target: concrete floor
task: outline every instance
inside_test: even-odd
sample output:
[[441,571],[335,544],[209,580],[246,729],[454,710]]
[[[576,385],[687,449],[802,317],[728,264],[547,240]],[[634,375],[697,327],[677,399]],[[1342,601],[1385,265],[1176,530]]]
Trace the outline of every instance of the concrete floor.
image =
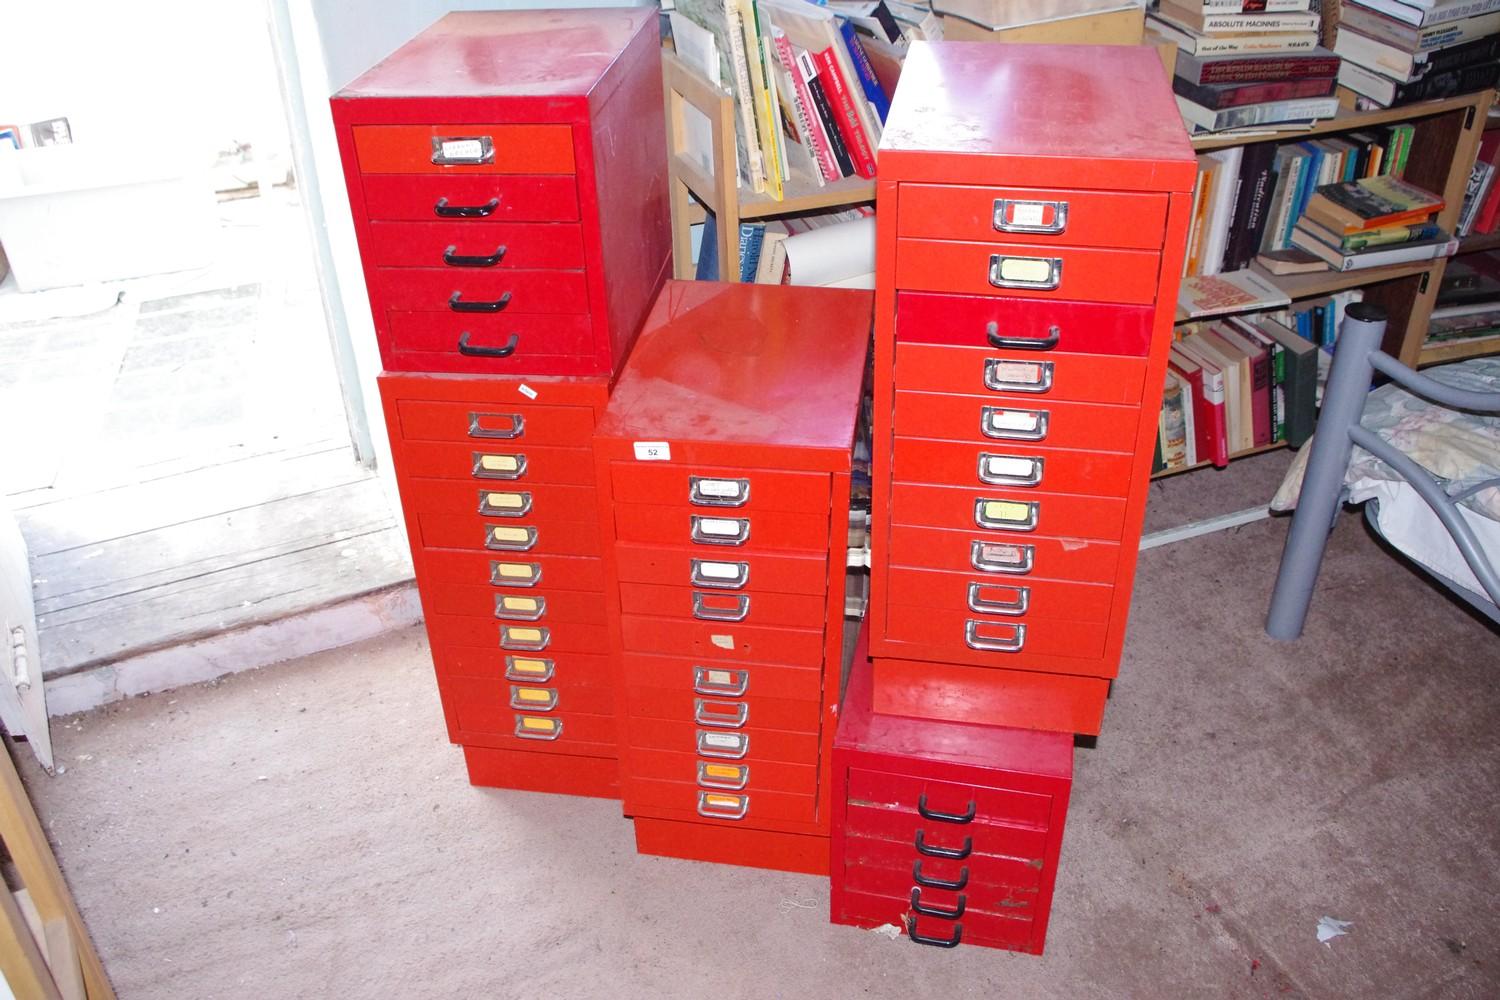
[[[1260,628],[1287,521],[1278,519],[1143,553],[1126,656],[1098,745],[1080,750],[1046,956],[1039,958],[971,948],[945,952],[827,923],[828,884],[820,879],[637,856],[617,804],[468,787],[459,752],[446,744],[421,630],[183,690],[135,699],[64,721],[54,736],[66,773],[49,780],[27,761],[23,769],[64,868],[122,998],[520,997],[1494,997],[1500,994],[1500,713],[1496,634],[1376,546],[1354,514],[1339,521],[1305,638],[1293,645],[1269,641]],[[1180,477],[1154,486],[1151,522],[1248,505],[1234,486],[1269,464]],[[1323,915],[1353,922],[1348,934],[1321,945],[1314,930]]]

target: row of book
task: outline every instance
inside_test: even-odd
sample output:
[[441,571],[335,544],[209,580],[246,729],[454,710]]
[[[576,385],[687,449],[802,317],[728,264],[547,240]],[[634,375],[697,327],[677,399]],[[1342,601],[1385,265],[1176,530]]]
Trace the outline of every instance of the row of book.
[[1485,252],[1469,254],[1455,260],[1447,266],[1430,318],[1426,341],[1430,346],[1462,342],[1500,340],[1500,249]]
[[1435,214],[1445,206],[1440,196],[1397,178],[1386,176],[1317,187],[1292,230],[1291,244],[1341,271],[1415,262],[1454,254],[1459,242],[1435,223]]
[[1367,109],[1390,107],[1484,90],[1500,82],[1500,0],[1343,0],[1338,8],[1338,23],[1333,51],[1343,58],[1337,81],[1358,95],[1360,107]]
[[[738,235],[739,269],[737,280],[743,283],[810,284],[846,287],[873,287],[866,278],[873,269],[873,208],[866,204],[841,209],[790,215],[768,220],[740,223]],[[731,280],[722,274],[718,257],[717,221],[710,212],[695,237],[698,247],[695,260],[695,280]],[[826,241],[808,246],[804,252],[820,265],[812,268],[799,267],[794,275],[788,240],[799,235],[851,226],[857,223],[866,223],[856,231],[835,235],[833,245]],[[851,238],[862,244],[859,250],[838,253],[833,250]],[[864,243],[870,243],[867,254],[862,252]]]

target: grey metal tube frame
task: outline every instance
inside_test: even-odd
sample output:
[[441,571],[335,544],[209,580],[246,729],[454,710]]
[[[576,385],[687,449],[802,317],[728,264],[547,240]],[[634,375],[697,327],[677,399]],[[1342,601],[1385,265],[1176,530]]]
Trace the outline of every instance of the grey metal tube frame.
[[1444,525],[1491,601],[1500,606],[1500,577],[1457,508],[1457,501],[1491,486],[1500,486],[1500,478],[1477,484],[1456,497],[1448,497],[1426,469],[1359,424],[1372,377],[1378,371],[1414,394],[1449,408],[1500,414],[1500,392],[1477,392],[1454,389],[1417,372],[1379,350],[1388,323],[1384,309],[1360,302],[1350,307],[1341,328],[1313,443],[1293,519],[1283,551],[1266,624],[1267,634],[1287,641],[1301,635],[1328,538],[1344,495],[1343,482],[1354,444],[1368,450],[1409,482]]

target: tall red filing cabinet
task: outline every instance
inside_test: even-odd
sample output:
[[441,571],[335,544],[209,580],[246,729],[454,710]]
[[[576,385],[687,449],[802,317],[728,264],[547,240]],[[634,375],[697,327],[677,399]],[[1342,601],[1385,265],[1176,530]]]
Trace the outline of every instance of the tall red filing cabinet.
[[844,610],[851,462],[869,342],[870,293],[860,291],[669,281],[663,289],[599,424],[595,444],[610,584],[610,614],[616,630],[623,804],[642,852],[815,873],[828,871],[829,804],[828,767],[845,645]]
[[471,780],[478,784],[602,796],[618,796],[618,731],[604,607],[604,573],[591,438],[610,386],[670,265],[658,33],[655,12],[642,9],[450,13],[337,95],[333,109],[384,368],[380,390],[449,736],[463,746]]
[[918,43],[908,55],[879,152],[875,349],[871,636],[876,710],[1070,732],[1097,733],[1123,643],[1196,164],[1158,60],[1140,47]]

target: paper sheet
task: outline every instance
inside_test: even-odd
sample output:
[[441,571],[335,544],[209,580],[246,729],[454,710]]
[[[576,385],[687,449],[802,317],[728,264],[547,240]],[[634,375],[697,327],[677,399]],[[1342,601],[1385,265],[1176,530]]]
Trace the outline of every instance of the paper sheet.
[[875,217],[864,218],[822,227],[789,237],[784,243],[790,274],[790,284],[803,285],[873,288],[873,273],[875,269]]

